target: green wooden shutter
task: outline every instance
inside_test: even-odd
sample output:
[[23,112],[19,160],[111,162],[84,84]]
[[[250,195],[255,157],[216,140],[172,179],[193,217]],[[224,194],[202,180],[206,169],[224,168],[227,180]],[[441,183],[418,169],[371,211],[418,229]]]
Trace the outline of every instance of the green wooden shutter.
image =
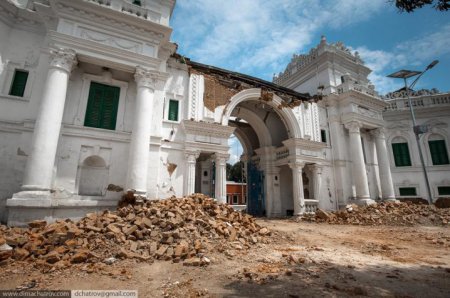
[[408,144],[406,143],[393,143],[392,146],[394,158],[394,160],[396,167],[409,166],[411,166],[410,154],[409,153]]
[[178,114],[179,102],[176,100],[170,100],[169,103],[169,109],[168,116],[168,120],[174,121],[178,121]]
[[116,125],[117,114],[120,91],[119,87],[110,86],[92,82],[90,88],[88,102],[85,119],[85,126],[114,130]]
[[438,194],[442,196],[443,195],[450,195],[450,186],[441,186],[439,187],[438,188]]
[[401,196],[415,196],[417,195],[416,188],[414,187],[401,187],[403,188],[399,188],[400,197]]
[[29,73],[27,71],[15,70],[15,71],[9,94],[10,95],[14,96],[23,97],[28,77]]
[[432,158],[433,165],[438,165],[449,164],[449,159],[448,157],[446,145],[444,140],[434,140],[428,142],[431,156]]

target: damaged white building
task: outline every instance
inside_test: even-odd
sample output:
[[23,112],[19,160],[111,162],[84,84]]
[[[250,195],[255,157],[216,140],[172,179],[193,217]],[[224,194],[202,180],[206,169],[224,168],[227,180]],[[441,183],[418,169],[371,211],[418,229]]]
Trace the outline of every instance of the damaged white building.
[[[403,94],[390,94],[391,99],[381,98],[367,79],[370,71],[356,53],[351,53],[342,43],[330,44],[323,38],[318,46],[305,55],[295,55],[285,71],[274,78],[273,83],[191,61],[176,54],[176,44],[169,42],[172,30],[169,23],[175,0],[7,0],[0,3],[0,220],[11,225],[20,225],[34,219],[78,218],[91,211],[115,207],[124,192],[131,190],[150,199],[160,199],[200,192],[225,202],[226,164],[229,150],[228,139],[234,133],[243,145],[248,187],[247,209],[251,214],[271,216],[299,215],[320,208],[331,210],[351,202],[369,204],[378,199],[392,200],[403,197],[427,197],[406,103]],[[450,93],[422,92],[413,96],[419,120],[431,127],[421,138],[434,199],[450,194],[448,146],[450,114]]]

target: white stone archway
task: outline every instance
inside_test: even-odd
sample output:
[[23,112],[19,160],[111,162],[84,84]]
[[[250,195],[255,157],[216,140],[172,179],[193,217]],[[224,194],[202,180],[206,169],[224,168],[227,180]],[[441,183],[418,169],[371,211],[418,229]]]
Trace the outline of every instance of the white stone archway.
[[[301,130],[298,122],[292,110],[288,108],[279,108],[280,105],[282,105],[283,101],[280,97],[275,94],[274,93],[272,101],[264,101],[264,103],[272,107],[274,111],[278,114],[285,125],[290,138],[301,138]],[[228,104],[224,108],[221,118],[221,125],[227,126],[232,113],[235,108],[241,103],[247,101],[254,100],[258,100],[261,96],[261,88],[252,88],[240,92],[233,96]]]

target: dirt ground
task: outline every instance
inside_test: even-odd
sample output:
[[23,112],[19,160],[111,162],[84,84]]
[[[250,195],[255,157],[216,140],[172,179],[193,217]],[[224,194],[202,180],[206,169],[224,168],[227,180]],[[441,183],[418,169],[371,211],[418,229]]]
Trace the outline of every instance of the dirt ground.
[[110,265],[92,266],[84,264],[59,271],[43,273],[24,262],[18,262],[0,267],[0,289],[121,289],[138,290],[139,297],[341,297],[359,296],[381,297],[450,297],[450,228],[418,226],[411,227],[334,225],[277,220],[258,219],[258,223],[269,228],[273,234],[271,242],[267,244],[259,243],[251,250],[225,254],[217,253],[207,256],[212,263],[205,267],[189,267],[165,261],[141,262],[134,260],[122,260]]

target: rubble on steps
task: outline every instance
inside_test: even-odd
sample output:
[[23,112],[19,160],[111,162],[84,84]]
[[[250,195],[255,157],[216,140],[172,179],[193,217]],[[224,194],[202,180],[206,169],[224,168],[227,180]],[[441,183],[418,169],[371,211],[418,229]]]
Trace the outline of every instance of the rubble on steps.
[[332,224],[376,225],[411,225],[420,224],[425,225],[450,226],[450,209],[440,209],[433,205],[415,204],[408,202],[384,202],[367,206],[347,205],[345,209],[331,212],[318,209],[315,214],[307,214],[302,219],[303,221],[318,222],[324,222]]
[[183,263],[188,266],[197,266],[208,265],[211,261],[206,255],[211,251],[227,252],[238,247],[245,250],[258,243],[267,241],[271,232],[266,228],[260,227],[251,216],[233,210],[231,206],[219,204],[212,199],[200,194],[196,194],[188,197],[146,201],[138,205],[125,205],[124,200],[115,212],[107,211],[88,214],[78,222],[67,220],[59,220],[48,225],[45,221],[34,221],[29,224],[29,229],[0,226],[0,265],[13,261],[27,261],[39,266],[54,268],[63,268],[80,263],[96,263],[113,264],[116,259],[133,258],[142,261],[151,261],[156,259]]

